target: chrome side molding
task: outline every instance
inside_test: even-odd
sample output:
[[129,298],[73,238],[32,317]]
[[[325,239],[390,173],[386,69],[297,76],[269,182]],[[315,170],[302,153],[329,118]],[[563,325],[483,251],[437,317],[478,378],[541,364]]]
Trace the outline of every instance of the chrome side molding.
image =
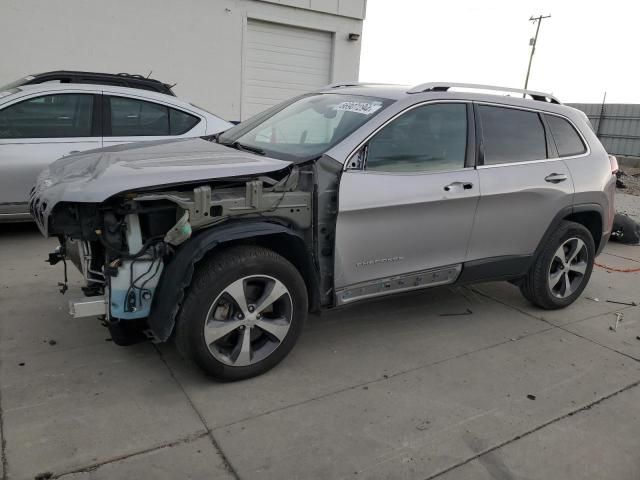
[[394,276],[356,284],[340,289],[336,291],[336,305],[343,305],[358,300],[380,296],[388,294],[419,289],[424,288],[453,283],[458,277],[462,270],[462,264],[458,264],[448,266],[425,270],[403,275]]

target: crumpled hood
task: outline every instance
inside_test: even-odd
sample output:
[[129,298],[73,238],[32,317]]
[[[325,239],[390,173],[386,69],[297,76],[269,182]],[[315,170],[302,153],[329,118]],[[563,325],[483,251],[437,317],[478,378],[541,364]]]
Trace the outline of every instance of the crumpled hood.
[[88,151],[62,158],[49,165],[39,176],[30,198],[30,210],[43,234],[47,236],[48,218],[55,205],[61,202],[100,203],[117,194],[144,188],[225,178],[240,177],[272,172],[286,168],[292,163],[237,150],[199,138],[133,143]]
[[118,193],[142,188],[205,180],[243,176],[277,171],[289,166],[290,162],[275,159],[237,150],[200,138],[167,140],[120,145],[81,153],[62,158],[52,163],[38,177],[34,193],[51,208],[58,202],[82,202],[99,203]]

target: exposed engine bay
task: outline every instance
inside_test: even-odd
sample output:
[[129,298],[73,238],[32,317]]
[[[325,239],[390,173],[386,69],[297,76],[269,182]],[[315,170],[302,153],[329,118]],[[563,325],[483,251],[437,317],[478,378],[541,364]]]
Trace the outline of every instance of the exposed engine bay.
[[88,298],[71,304],[71,314],[75,316],[102,316],[108,326],[124,320],[139,320],[149,316],[158,284],[165,268],[178,248],[198,233],[220,224],[242,218],[256,218],[283,225],[299,234],[311,245],[313,234],[313,213],[315,181],[314,164],[306,166],[292,166],[281,171],[247,178],[219,179],[197,184],[183,184],[169,188],[149,188],[117,195],[100,204],[60,202],[49,216],[48,233],[59,238],[61,246],[49,256],[49,263],[65,262],[65,281],[61,286],[62,293],[66,290],[66,260],[70,260],[82,274],[86,283],[82,290]]

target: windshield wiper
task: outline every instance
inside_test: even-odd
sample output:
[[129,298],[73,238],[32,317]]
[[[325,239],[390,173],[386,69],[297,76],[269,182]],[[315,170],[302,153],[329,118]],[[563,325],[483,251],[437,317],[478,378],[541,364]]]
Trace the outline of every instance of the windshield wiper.
[[236,141],[229,145],[238,150],[243,150],[247,151],[261,155],[265,155],[265,154],[264,150],[260,149],[261,148],[246,145],[239,143],[241,142]]

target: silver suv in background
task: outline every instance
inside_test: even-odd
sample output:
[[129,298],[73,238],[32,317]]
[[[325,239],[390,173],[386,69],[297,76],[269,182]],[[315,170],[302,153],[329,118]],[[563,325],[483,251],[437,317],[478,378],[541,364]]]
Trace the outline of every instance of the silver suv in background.
[[46,81],[43,83],[22,85],[19,81],[5,90],[0,87],[0,221],[31,220],[28,210],[29,192],[41,170],[56,159],[82,151],[130,142],[201,136],[213,134],[229,128],[231,124],[208,112],[174,96],[146,90],[147,85],[164,85],[159,82],[132,77],[112,76],[120,79],[144,83],[139,88],[130,88],[108,85],[54,82],[51,75],[28,77],[22,81]]
[[429,83],[412,87],[365,84],[337,85],[292,99],[214,137],[112,148],[58,160],[42,173],[31,195],[31,211],[44,235],[57,235],[62,244],[49,258],[51,263],[71,259],[86,277],[85,298],[70,304],[75,316],[101,315],[118,343],[126,344],[146,336],[161,342],[175,336],[178,349],[212,376],[229,381],[264,373],[288,355],[300,333],[307,313],[384,295],[435,286],[507,279],[519,286],[525,297],[543,309],[565,308],[578,298],[590,278],[595,257],[608,240],[614,215],[615,157],[609,157],[593,132],[585,115],[545,93],[460,84]]

